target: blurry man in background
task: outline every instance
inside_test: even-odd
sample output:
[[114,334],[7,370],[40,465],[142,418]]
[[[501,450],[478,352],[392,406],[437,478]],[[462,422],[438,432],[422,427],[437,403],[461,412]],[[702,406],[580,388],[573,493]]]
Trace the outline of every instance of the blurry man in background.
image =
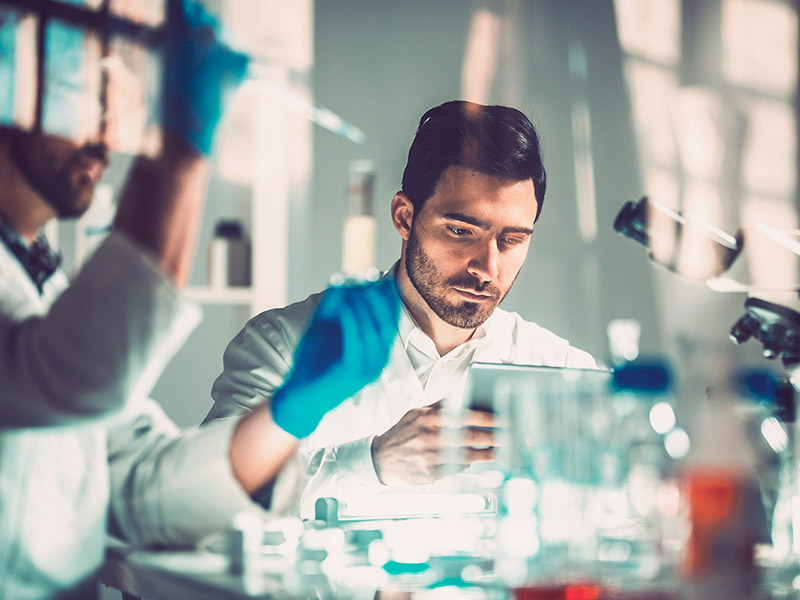
[[[492,415],[477,411],[465,411],[463,449],[449,455],[463,455],[463,464],[442,464],[441,407],[448,398],[460,401],[471,361],[574,367],[595,367],[594,358],[547,330],[499,308],[524,264],[534,227],[545,199],[546,175],[541,159],[538,135],[526,115],[513,108],[452,101],[428,110],[422,117],[409,153],[401,188],[391,202],[391,219],[402,240],[400,259],[385,276],[397,281],[403,307],[389,365],[378,380],[329,413],[308,440],[309,480],[302,501],[302,516],[312,517],[316,498],[331,497],[345,500],[359,494],[380,492],[394,485],[427,485],[472,463],[493,459]],[[293,349],[321,296],[317,293],[302,302],[255,316],[228,346],[224,356],[224,370],[213,386],[214,405],[206,421],[243,412],[280,387],[291,365]]]
[[122,192],[113,231],[69,286],[41,230],[51,219],[77,217],[89,207],[96,185],[109,161],[102,140],[72,141],[0,128],[0,598],[92,598],[97,594],[96,574],[103,560],[105,528],[133,543],[190,544],[210,533],[225,529],[238,510],[262,510],[250,500],[250,493],[273,482],[272,510],[295,504],[297,473],[290,468],[274,481],[301,437],[311,431],[324,413],[377,376],[388,358],[398,306],[392,285],[332,289],[323,300],[298,351],[296,366],[270,406],[206,429],[181,435],[157,404],[145,397],[161,369],[200,317],[198,309],[180,299],[178,288],[185,280],[204,197],[211,140],[222,111],[221,81],[242,77],[247,60],[216,42],[213,21],[194,4],[173,2],[167,44],[166,133],[163,154],[156,160],[137,158]]

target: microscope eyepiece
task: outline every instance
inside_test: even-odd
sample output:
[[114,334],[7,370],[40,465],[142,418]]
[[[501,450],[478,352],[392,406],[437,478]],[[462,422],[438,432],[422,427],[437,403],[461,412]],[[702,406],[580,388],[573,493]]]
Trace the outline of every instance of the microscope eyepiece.
[[743,344],[760,330],[760,322],[746,312],[732,327],[730,331],[729,336],[732,342],[738,345]]

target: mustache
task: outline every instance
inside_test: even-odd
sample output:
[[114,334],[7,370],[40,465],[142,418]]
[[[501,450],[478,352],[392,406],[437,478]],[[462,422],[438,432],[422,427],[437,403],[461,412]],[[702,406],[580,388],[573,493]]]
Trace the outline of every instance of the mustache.
[[76,160],[80,160],[80,158],[89,158],[100,162],[104,165],[108,165],[109,161],[109,154],[108,145],[101,143],[85,144],[76,154]]
[[451,278],[447,281],[447,285],[450,286],[477,292],[483,294],[488,294],[497,299],[501,295],[499,288],[487,281],[482,281],[470,275],[460,275]]

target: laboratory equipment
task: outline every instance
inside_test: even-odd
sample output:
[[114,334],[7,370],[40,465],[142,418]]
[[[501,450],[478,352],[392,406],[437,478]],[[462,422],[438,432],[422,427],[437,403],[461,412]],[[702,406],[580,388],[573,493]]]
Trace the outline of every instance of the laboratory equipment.
[[[659,264],[681,275],[694,280],[704,281],[727,271],[742,251],[743,239],[741,231],[732,235],[690,214],[684,215],[646,197],[625,203],[619,212],[613,224],[614,230],[624,236],[637,242],[649,250],[651,258]],[[681,249],[684,244],[694,246],[694,251],[703,256],[700,269],[695,262],[688,264],[682,260]]]
[[[469,369],[465,406],[494,411],[498,425],[496,433],[496,466],[508,479],[499,492],[499,518],[504,536],[508,537],[508,523],[527,523],[528,530],[516,530],[522,547],[506,558],[504,563],[508,569],[514,555],[518,559],[516,579],[556,582],[571,582],[597,577],[597,524],[591,511],[602,477],[603,457],[609,446],[609,370],[579,369],[475,363]],[[531,556],[521,555],[524,548]]]
[[767,467],[747,415],[750,401],[743,398],[736,379],[740,370],[723,356],[712,372],[706,373],[704,390],[694,389],[691,394],[696,401],[695,414],[690,430],[692,446],[680,469],[681,499],[686,520],[686,533],[677,572],[687,597],[707,597],[713,594],[734,598],[751,598],[762,584],[762,570],[756,558],[756,547],[767,542],[769,535],[762,491],[759,481]]
[[[722,292],[746,292],[749,296],[744,302],[745,313],[732,326],[729,336],[732,342],[739,345],[752,338],[762,344],[765,358],[774,359],[780,358],[787,369],[793,372],[800,364],[800,301],[797,274],[768,288],[759,285],[756,272],[756,281],[739,281],[728,276],[735,269],[741,272],[745,267],[739,267],[747,240],[752,239],[764,247],[764,239],[770,239],[774,242],[767,248],[775,260],[788,258],[796,262],[800,252],[800,246],[792,236],[762,224],[732,235],[695,216],[683,215],[643,196],[639,201],[624,203],[614,222],[615,231],[647,248],[653,261],[688,279],[705,283],[712,289]],[[689,263],[681,260],[683,246],[691,246],[696,259]]]
[[[745,313],[731,328],[729,338],[737,345],[745,343],[748,339],[753,338],[762,344],[764,358],[773,359],[780,358],[786,368],[793,371],[800,365],[800,312],[791,307],[752,295],[744,301]],[[792,306],[797,303],[792,299]]]
[[684,431],[678,425],[672,390],[672,370],[664,359],[649,358],[620,363],[614,370],[610,403],[611,421],[608,446],[604,454],[599,488],[595,497],[594,516],[598,530],[598,557],[605,582],[620,586],[624,580],[630,587],[643,585],[668,577],[676,562],[680,543],[679,494],[677,480],[677,463],[684,455],[671,446],[670,439]]
[[734,381],[754,438],[758,441],[754,445],[759,451],[759,466],[757,474],[764,510],[765,529],[769,531],[769,543],[759,548],[761,561],[767,565],[780,568],[796,568],[800,561],[800,537],[797,532],[799,527],[800,493],[797,476],[797,392],[790,382],[773,371],[761,368],[749,368],[738,372]]
[[347,197],[347,209],[343,232],[341,274],[345,279],[366,280],[375,280],[378,274],[375,264],[375,245],[376,225],[374,215],[374,201],[376,170],[375,164],[368,160],[357,160],[350,164],[348,174]]
[[[704,358],[708,367],[685,395],[694,399],[690,410],[696,413],[692,425],[689,452],[680,471],[680,511],[684,515],[686,535],[674,538],[681,552],[678,570],[684,596],[693,597],[727,594],[731,597],[751,597],[767,585],[788,590],[795,575],[774,576],[774,566],[797,568],[795,531],[800,520],[797,486],[796,423],[793,418],[796,377],[800,363],[800,310],[797,231],[779,230],[759,221],[732,234],[718,229],[701,218],[676,212],[646,198],[624,204],[614,223],[614,230],[646,247],[652,260],[685,278],[702,283],[718,293],[745,293],[744,315],[735,322],[728,337],[738,346],[752,338],[762,344],[764,358],[781,360],[788,374],[775,379],[773,410],[777,413],[758,420],[765,430],[756,436],[750,434],[739,413],[744,405],[751,411],[755,390],[733,385],[739,372],[730,355]],[[764,447],[782,437],[788,448],[780,451],[780,476]],[[700,254],[691,261],[681,260],[688,248]]]
[[251,257],[250,244],[245,232],[243,223],[234,219],[224,219],[217,222],[214,228],[213,236],[209,243],[208,258],[208,283],[211,288],[220,289],[232,286],[249,286],[251,277]]
[[250,65],[245,85],[257,89],[313,123],[334,134],[358,145],[363,145],[366,140],[366,133],[357,126],[326,107],[314,104],[299,94],[271,80],[270,70],[263,65],[256,63]]

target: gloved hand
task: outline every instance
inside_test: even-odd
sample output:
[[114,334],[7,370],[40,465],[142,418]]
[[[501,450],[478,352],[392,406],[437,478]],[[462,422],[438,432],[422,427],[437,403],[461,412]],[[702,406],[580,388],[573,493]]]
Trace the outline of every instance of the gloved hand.
[[297,348],[292,369],[284,384],[272,397],[271,406],[274,421],[283,429],[298,438],[306,437],[315,429],[325,414],[377,378],[387,363],[397,328],[400,306],[399,295],[394,280],[384,280],[371,284],[328,288]]
[[220,40],[220,28],[217,20],[196,2],[189,0],[168,0],[169,12],[166,40],[165,123],[166,130],[187,142],[201,154],[208,155],[211,149],[215,129],[223,113],[226,93],[237,87],[244,77],[249,60],[246,56],[227,47]]

